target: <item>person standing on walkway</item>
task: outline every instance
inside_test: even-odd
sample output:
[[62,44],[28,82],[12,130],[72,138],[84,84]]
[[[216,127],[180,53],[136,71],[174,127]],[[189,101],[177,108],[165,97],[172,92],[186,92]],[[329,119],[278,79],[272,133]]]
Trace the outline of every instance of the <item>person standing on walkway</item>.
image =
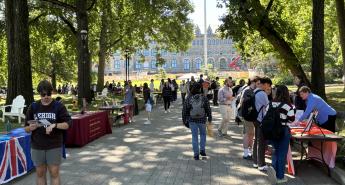
[[151,79],[149,87],[150,89],[150,95],[153,99],[153,94],[155,90],[154,87],[154,81],[155,80]]
[[256,87],[256,83],[258,80],[257,76],[254,78],[248,79],[247,87],[242,91],[238,106],[238,110],[239,115],[242,119],[241,120],[243,123],[243,150],[244,148],[243,157],[245,159],[251,159],[252,157],[253,142],[254,134],[254,125],[253,121],[248,121],[243,118],[242,114],[243,108],[242,110],[243,105],[243,103],[248,102],[249,102],[251,97],[254,96],[254,91]]
[[179,88],[177,83],[175,79],[172,80],[173,90],[174,88],[173,95],[173,101],[176,101],[177,99],[177,94],[178,88]]
[[218,129],[218,136],[221,137],[227,135],[228,126],[228,122],[229,122],[231,118],[231,114],[232,110],[231,103],[234,98],[232,94],[232,89],[230,88],[231,84],[231,82],[229,79],[225,79],[224,83],[224,87],[221,88],[218,93],[218,100],[220,104],[220,112],[222,116],[222,121]]
[[271,88],[272,82],[268,77],[262,77],[257,81],[256,85],[256,89],[254,90],[255,102],[255,108],[257,112],[257,118],[255,122],[254,121],[255,131],[255,135],[253,153],[253,167],[257,168],[261,171],[266,171],[268,167],[267,166],[265,162],[265,148],[266,144],[265,140],[263,136],[262,130],[260,126],[264,116],[266,112],[266,107],[269,103],[268,96],[266,92],[269,92]]
[[216,80],[214,82],[214,88],[213,93],[214,95],[213,100],[213,104],[214,106],[218,106],[219,105],[218,102],[218,93],[220,88],[219,77],[216,77]]
[[148,121],[150,121],[152,108],[153,101],[151,96],[151,92],[150,88],[149,88],[147,83],[144,83],[143,89],[143,93],[144,101],[145,109],[148,115]]
[[304,86],[300,88],[299,93],[302,99],[306,101],[307,102],[306,109],[302,116],[299,119],[299,121],[303,121],[303,120],[308,118],[308,117],[313,111],[317,111],[318,113],[316,119],[317,123],[320,124],[320,127],[324,128],[330,131],[335,132],[335,124],[337,112],[320,97],[317,95],[312,93],[309,87],[305,86]]
[[[43,80],[38,85],[37,89],[42,99],[30,105],[26,114],[25,129],[26,132],[31,132],[31,158],[36,168],[36,181],[38,185],[43,185],[47,184],[46,172],[49,171],[51,182],[52,185],[60,185],[60,167],[63,149],[63,136],[65,131],[71,126],[72,122],[71,118],[66,108],[63,104],[52,99],[51,95],[52,95],[53,88],[50,82]],[[50,125],[41,126],[40,120],[45,120],[51,123]]]
[[[188,121],[192,134],[192,144],[194,155],[194,160],[199,160],[199,155],[206,158],[206,153],[205,149],[206,143],[206,120],[210,123],[212,122],[212,112],[207,98],[201,94],[201,86],[199,83],[195,83],[192,87],[191,92],[191,96],[188,96],[183,106],[182,114],[183,122],[185,126]],[[200,144],[198,136],[200,133]]]
[[187,83],[187,95],[188,97],[191,93],[191,89],[194,84],[195,83],[196,83],[194,76],[191,76],[191,80]]
[[164,104],[165,113],[170,112],[170,103],[172,96],[171,85],[170,87],[169,82],[165,82],[164,85],[162,92],[162,93]]
[[132,82],[129,80],[125,87],[125,91],[124,104],[127,104],[130,117],[130,122],[134,122],[133,115],[134,115],[134,111],[135,95],[135,90],[133,86],[132,87]]
[[[282,138],[276,139],[271,140],[274,148],[274,152],[272,156],[272,164],[273,168],[271,167],[268,168],[268,174],[270,179],[274,184],[287,182],[287,178],[284,178],[286,160],[289,146],[290,136],[291,138],[290,129],[287,123],[292,123],[295,119],[295,109],[291,102],[289,93],[288,88],[284,85],[278,85],[276,93],[271,105],[273,108],[282,107],[278,110],[280,114],[280,122],[283,126]],[[266,113],[270,107],[271,106],[266,106]]]
[[185,101],[185,99],[187,91],[187,86],[185,82],[185,80],[182,80],[181,84],[180,85],[181,96],[182,100],[182,105]]

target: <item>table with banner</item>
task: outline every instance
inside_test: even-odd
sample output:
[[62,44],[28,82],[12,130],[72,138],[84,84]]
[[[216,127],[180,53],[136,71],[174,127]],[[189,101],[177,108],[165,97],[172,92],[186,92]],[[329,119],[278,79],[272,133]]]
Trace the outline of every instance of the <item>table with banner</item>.
[[[300,144],[300,151],[301,155],[300,162],[303,160],[304,154],[306,159],[312,159],[321,162],[325,166],[326,166],[328,171],[328,175],[330,175],[330,169],[335,168],[335,160],[337,149],[337,141],[343,140],[343,137],[339,136],[328,130],[319,127],[319,126],[312,124],[309,130],[306,131],[305,127],[308,125],[305,123],[300,123],[300,128],[296,127],[291,127],[291,141]],[[295,176],[295,166],[293,161],[291,149],[291,145],[290,145],[287,156],[288,169],[288,173]]]
[[30,146],[31,139],[30,138],[31,135],[25,132],[23,128],[17,128],[6,134],[0,134],[0,162],[1,160],[0,169],[0,184],[6,183],[15,178],[21,176],[25,174],[29,171],[34,168],[33,163],[31,159]]
[[71,128],[69,128],[67,132],[66,143],[67,146],[83,146],[92,141],[106,134],[111,134],[112,132],[111,126],[109,122],[108,113],[105,111],[99,111],[97,112],[87,112],[83,114],[77,114],[72,116],[72,118],[73,122]]

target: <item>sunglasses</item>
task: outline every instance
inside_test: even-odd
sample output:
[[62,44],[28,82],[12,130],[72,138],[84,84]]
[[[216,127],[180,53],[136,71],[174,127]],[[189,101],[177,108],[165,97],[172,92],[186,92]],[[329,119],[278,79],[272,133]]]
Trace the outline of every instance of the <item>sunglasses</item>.
[[47,96],[51,96],[53,94],[50,92],[46,93],[40,93],[41,97],[45,97],[47,94]]

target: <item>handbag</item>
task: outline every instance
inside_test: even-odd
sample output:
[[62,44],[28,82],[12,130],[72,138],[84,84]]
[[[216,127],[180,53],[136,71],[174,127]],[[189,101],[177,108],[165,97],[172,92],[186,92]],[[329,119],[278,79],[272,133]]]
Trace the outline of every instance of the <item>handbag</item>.
[[211,122],[210,122],[206,124],[206,127],[208,136],[213,137],[213,127]]

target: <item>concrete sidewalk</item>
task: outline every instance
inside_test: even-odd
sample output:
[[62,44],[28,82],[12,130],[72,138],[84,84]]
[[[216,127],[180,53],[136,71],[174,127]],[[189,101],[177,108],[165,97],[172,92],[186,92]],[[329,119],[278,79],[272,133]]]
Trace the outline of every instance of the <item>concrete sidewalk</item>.
[[[81,148],[71,148],[67,149],[68,157],[63,163],[61,167],[61,176],[62,184],[67,185],[94,185],[133,184],[166,185],[192,184],[196,185],[205,184],[245,184],[252,185],[270,184],[266,174],[257,170],[252,167],[252,162],[247,160],[242,159],[242,127],[231,123],[228,134],[232,137],[230,139],[212,138],[207,138],[206,152],[208,156],[207,160],[194,161],[191,142],[191,135],[190,130],[184,127],[181,120],[181,102],[176,102],[172,104],[172,112],[165,115],[161,104],[154,107],[153,114],[153,119],[151,124],[145,124],[146,118],[145,112],[141,111],[139,116],[136,117],[136,122],[122,127],[113,128],[113,134],[104,136],[93,142]],[[336,184],[333,180],[328,177],[324,171],[311,164],[307,164],[299,167],[299,172],[297,177],[288,176],[289,180],[287,184],[294,184],[298,185],[309,184],[330,184]],[[30,185],[35,184],[35,171],[10,183],[17,185]],[[220,122],[220,116],[218,107],[213,107],[214,127],[214,132]]]

